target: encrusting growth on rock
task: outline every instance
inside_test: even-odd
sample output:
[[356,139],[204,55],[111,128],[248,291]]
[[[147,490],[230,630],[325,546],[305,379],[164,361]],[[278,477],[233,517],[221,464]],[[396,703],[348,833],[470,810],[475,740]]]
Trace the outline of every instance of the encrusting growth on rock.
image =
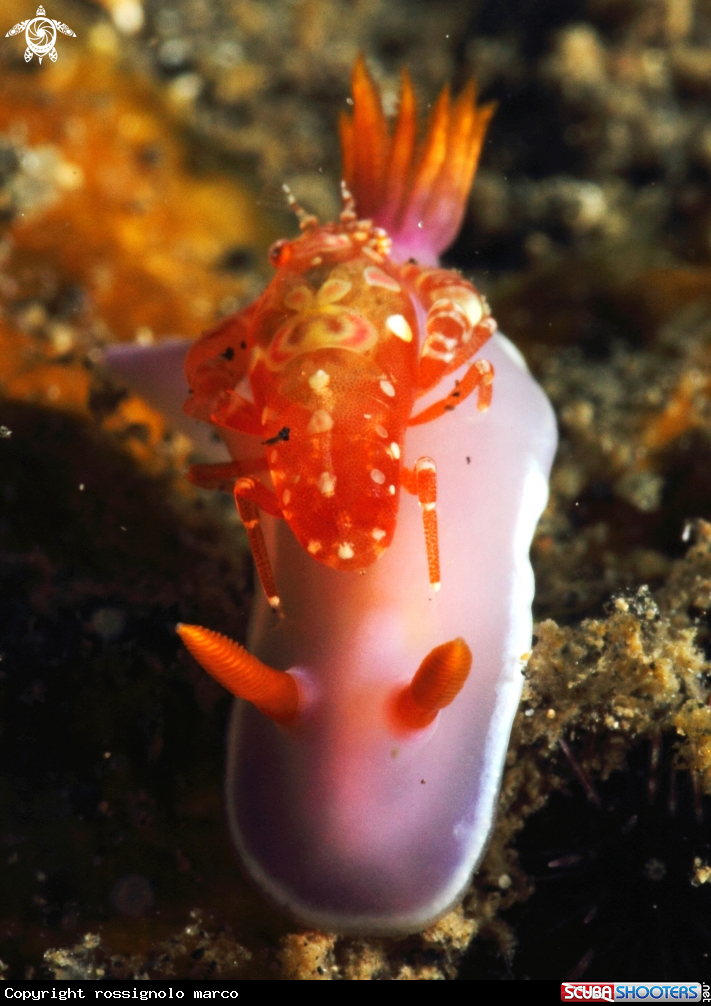
[[[527,668],[521,708],[515,724],[504,787],[504,804],[513,798],[519,804],[525,791],[533,809],[571,770],[560,744],[564,740],[575,753],[579,737],[587,738],[584,752],[576,756],[585,774],[605,778],[613,771],[623,768],[630,744],[667,731],[676,737],[675,765],[696,775],[703,791],[711,795],[711,711],[708,679],[711,667],[698,641],[697,613],[711,609],[711,524],[699,520],[694,524],[696,541],[686,556],[674,564],[664,586],[653,594],[646,587],[612,598],[606,618],[588,619],[576,626],[560,626],[550,618],[535,628],[536,641]],[[562,775],[550,774],[549,759],[554,758]],[[530,770],[537,763],[542,772]]]

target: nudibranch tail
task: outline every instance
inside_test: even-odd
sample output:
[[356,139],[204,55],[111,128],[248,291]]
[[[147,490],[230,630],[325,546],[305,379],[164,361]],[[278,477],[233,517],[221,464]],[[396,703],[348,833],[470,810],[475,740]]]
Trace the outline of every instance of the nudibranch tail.
[[423,729],[433,721],[439,711],[452,703],[461,690],[469,674],[472,663],[471,650],[463,638],[459,637],[433,649],[424,659],[409,685],[399,692],[393,706],[393,718],[397,726],[409,730]]
[[296,682],[290,674],[271,668],[249,653],[239,644],[216,632],[196,625],[178,624],[176,630],[186,647],[202,667],[224,687],[233,694],[252,703],[269,718],[280,723],[288,723],[297,716],[299,705],[299,694]]
[[354,67],[352,80],[353,115],[341,114],[340,127],[344,179],[355,198],[359,214],[387,229],[393,241],[393,257],[401,261],[412,255],[424,264],[434,264],[439,254],[451,244],[460,226],[488,124],[495,110],[493,103],[477,107],[475,86],[472,81],[452,103],[447,86],[441,93],[432,112],[426,136],[417,145],[417,114],[412,84],[407,71],[403,73],[399,112],[394,132],[391,137],[378,89],[369,74],[363,58],[359,57]]

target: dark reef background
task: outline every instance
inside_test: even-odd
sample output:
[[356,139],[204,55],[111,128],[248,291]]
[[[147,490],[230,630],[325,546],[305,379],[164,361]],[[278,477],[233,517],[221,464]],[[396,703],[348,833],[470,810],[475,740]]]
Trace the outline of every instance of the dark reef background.
[[[708,612],[711,602],[711,400],[711,0],[61,0],[47,9],[77,34],[59,37],[57,62],[24,61],[24,37],[0,38],[0,791],[0,978],[240,978],[256,980],[707,979],[711,976],[711,728]],[[286,181],[306,207],[327,219],[336,214],[339,168],[335,120],[348,103],[350,68],[360,50],[381,86],[387,112],[396,110],[400,68],[409,66],[423,111],[448,79],[459,88],[473,73],[483,99],[499,101],[460,236],[445,257],[484,290],[503,331],[520,347],[557,409],[562,434],[550,500],[533,546],[539,624],[509,755],[496,834],[465,903],[425,933],[401,941],[345,938],[299,930],[242,881],[226,835],[220,788],[228,698],[183,652],[172,629],[177,620],[196,621],[244,639],[253,581],[242,530],[229,497],[192,491],[181,476],[193,447],[160,414],[101,372],[101,347],[113,342],[193,335],[253,298],[268,279],[265,251],[274,237],[295,231],[280,191]],[[35,13],[32,0],[7,0],[2,33]]]

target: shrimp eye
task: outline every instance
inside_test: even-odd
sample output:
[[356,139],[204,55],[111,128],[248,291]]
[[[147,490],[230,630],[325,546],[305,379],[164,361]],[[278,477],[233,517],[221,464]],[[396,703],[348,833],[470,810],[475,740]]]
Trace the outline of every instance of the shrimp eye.
[[271,246],[268,254],[269,260],[273,266],[278,267],[285,265],[291,258],[293,253],[291,243],[285,239],[281,239]]

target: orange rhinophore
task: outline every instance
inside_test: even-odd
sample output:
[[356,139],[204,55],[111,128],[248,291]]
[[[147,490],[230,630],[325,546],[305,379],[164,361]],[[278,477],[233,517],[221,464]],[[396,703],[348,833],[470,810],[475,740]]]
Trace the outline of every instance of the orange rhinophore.
[[[260,511],[286,520],[300,544],[316,562],[346,572],[364,570],[389,549],[396,529],[401,488],[417,496],[421,506],[430,586],[439,589],[440,571],[436,502],[436,459],[414,457],[406,468],[407,427],[442,420],[474,391],[481,411],[491,403],[493,368],[487,360],[473,359],[497,328],[484,298],[457,272],[436,267],[437,256],[458,230],[493,105],[477,108],[473,83],[453,103],[446,88],[435,105],[425,137],[418,145],[414,92],[407,72],[403,77],[400,112],[391,136],[378,91],[360,58],[353,72],[354,115],[341,120],[344,163],[343,208],[337,223],[321,225],[287,194],[302,229],[298,239],[278,241],[269,255],[277,273],[257,302],[205,334],[189,351],[185,370],[192,393],[185,412],[224,429],[257,437],[264,454],[211,469],[204,465],[193,467],[190,480],[206,487],[225,484],[232,476],[236,504],[245,525],[260,581],[273,609],[281,605],[261,526]],[[464,367],[462,375],[418,413],[415,404]]]
[[392,714],[395,725],[408,730],[420,730],[432,723],[439,711],[452,703],[462,688],[469,674],[472,663],[471,650],[463,638],[460,637],[436,647],[426,656],[409,685],[398,693],[393,704]]
[[272,669],[250,654],[240,645],[217,632],[195,625],[179,624],[176,629],[186,647],[204,669],[232,694],[253,703],[260,711],[276,722],[285,723],[292,721],[297,715],[299,703],[298,688],[294,679],[290,674]]

